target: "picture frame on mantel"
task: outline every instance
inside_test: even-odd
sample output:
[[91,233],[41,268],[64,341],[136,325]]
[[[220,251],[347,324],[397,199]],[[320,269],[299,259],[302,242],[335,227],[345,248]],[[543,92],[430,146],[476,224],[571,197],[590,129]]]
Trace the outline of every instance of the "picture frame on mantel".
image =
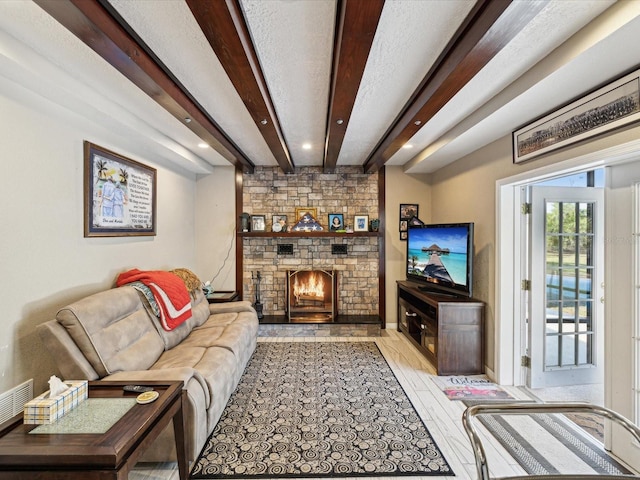
[[301,218],[306,214],[310,214],[313,219],[317,221],[317,208],[315,207],[296,207],[295,210],[295,223],[301,220]]
[[519,164],[575,143],[589,139],[640,120],[640,70],[636,70],[592,92],[585,96],[514,131],[512,135],[513,163]]
[[367,232],[368,230],[369,215],[355,215],[354,218],[354,229],[353,227],[354,232]]
[[286,231],[287,225],[287,215],[272,215],[272,231],[277,233],[284,232]]
[[157,170],[85,140],[84,145],[84,237],[141,236],[156,236]]
[[329,213],[328,216],[328,225],[330,231],[342,231],[345,229],[344,220],[344,215],[341,213]]
[[251,231],[254,232],[262,232],[266,231],[266,216],[264,215],[251,215]]

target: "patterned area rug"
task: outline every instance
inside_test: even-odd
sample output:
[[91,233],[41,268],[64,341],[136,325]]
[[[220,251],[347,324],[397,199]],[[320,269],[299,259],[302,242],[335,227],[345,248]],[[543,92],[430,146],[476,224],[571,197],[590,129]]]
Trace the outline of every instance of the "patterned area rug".
[[191,478],[298,477],[432,475],[455,475],[401,387],[375,343],[369,342],[321,343],[260,343],[220,420],[192,469]]

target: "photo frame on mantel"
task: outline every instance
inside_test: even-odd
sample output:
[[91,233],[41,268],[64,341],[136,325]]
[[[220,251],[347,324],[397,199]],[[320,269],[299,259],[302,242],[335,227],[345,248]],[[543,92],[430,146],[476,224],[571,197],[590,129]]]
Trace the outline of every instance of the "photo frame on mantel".
[[341,213],[329,213],[328,216],[328,225],[330,231],[342,231],[345,229],[344,220],[344,215]]
[[155,169],[89,142],[85,140],[84,145],[84,237],[140,236],[156,236],[156,231],[157,173]]
[[264,215],[251,215],[251,231],[254,232],[262,232],[266,231],[266,216]]
[[356,215],[354,218],[354,229],[353,227],[354,232],[364,232],[368,231],[368,223],[369,219],[368,215]]
[[309,214],[315,220],[317,220],[317,208],[315,207],[296,207],[295,210],[295,222],[298,222],[305,214]]

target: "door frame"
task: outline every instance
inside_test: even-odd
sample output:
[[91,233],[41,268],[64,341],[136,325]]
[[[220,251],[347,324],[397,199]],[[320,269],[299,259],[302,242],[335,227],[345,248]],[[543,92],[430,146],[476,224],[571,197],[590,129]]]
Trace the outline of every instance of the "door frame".
[[[520,260],[525,253],[523,233],[520,228],[521,222],[520,204],[522,187],[555,177],[573,174],[584,171],[638,160],[640,153],[640,140],[633,141],[532,170],[496,181],[496,250],[495,259],[496,283],[494,303],[496,307],[494,317],[495,325],[494,372],[486,372],[500,384],[521,386],[526,384],[526,369],[522,367],[520,359],[524,354],[523,338],[524,334],[521,320],[523,310],[526,306],[520,285],[526,274]],[[610,404],[610,386],[608,380],[612,375],[605,366],[605,406]],[[609,348],[607,331],[611,327],[610,322],[605,322],[605,349]]]

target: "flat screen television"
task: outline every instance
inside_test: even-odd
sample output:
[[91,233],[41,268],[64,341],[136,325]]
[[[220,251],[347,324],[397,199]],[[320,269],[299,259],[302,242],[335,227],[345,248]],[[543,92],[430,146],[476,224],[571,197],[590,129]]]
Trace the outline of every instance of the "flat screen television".
[[452,295],[472,297],[473,248],[473,239],[474,223],[457,223],[455,224],[440,224],[413,226],[408,227],[407,237],[406,276],[408,281],[418,282],[420,290]]

